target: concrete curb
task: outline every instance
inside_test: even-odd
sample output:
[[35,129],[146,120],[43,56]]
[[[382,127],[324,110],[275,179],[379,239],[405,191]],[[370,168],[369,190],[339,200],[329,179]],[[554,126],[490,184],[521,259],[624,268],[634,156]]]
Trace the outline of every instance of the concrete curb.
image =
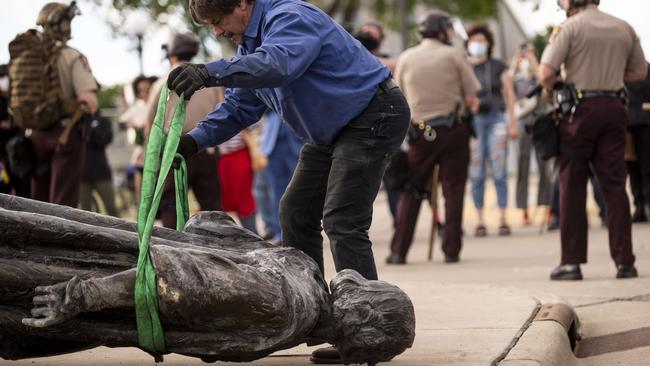
[[507,353],[503,359],[494,365],[505,366],[577,366],[577,360],[573,352],[578,336],[579,320],[573,308],[564,302],[558,303],[547,303],[539,307],[532,320],[522,327],[522,334],[519,338],[515,339],[516,343]]

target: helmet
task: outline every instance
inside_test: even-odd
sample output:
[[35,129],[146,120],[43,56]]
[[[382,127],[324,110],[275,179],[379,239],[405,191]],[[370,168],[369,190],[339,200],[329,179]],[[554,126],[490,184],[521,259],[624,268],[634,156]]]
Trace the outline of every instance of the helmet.
[[52,2],[45,4],[38,14],[36,24],[44,27],[57,25],[59,23],[63,20],[72,20],[75,16],[80,14],[75,1],[73,1],[69,6],[62,3]]
[[418,30],[423,37],[428,38],[433,38],[438,34],[444,32],[448,29],[452,27],[451,19],[448,13],[438,10],[430,10],[423,15],[418,23]]
[[71,30],[70,29],[70,23],[73,18],[81,13],[73,0],[69,5],[54,2],[48,3],[42,8],[37,17],[36,24],[42,26],[46,33],[51,35],[55,38],[64,42],[70,39]]
[[167,45],[162,47],[167,50],[168,56],[177,56],[182,55],[191,58],[195,56],[199,52],[200,43],[199,39],[194,34],[190,33],[175,33],[170,39]]

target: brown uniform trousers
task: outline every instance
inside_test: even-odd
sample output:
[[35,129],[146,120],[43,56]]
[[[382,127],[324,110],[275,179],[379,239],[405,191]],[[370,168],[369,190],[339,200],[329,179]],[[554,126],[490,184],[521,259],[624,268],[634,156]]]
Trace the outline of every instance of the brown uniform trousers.
[[[411,143],[408,153],[408,162],[410,174],[410,182],[418,192],[426,192],[429,188],[425,186],[431,179],[433,170],[436,163],[440,165],[439,175],[445,200],[445,226],[443,236],[442,251],[448,256],[456,256],[460,253],[462,242],[462,224],[463,202],[468,171],[469,157],[469,132],[466,124],[457,124],[450,128],[445,126],[435,128],[437,138],[432,142],[426,141],[420,133],[415,141]],[[400,194],[397,212],[398,221],[391,245],[391,252],[405,257],[411,245],[422,199],[417,192],[407,191]]]
[[[187,163],[188,173],[188,188],[191,188],[199,204],[201,211],[211,211],[222,210],[220,195],[218,172],[217,168],[218,158],[218,154],[209,154],[204,150],[191,157]],[[176,219],[175,186],[172,170],[167,178],[161,199],[159,213],[164,227],[176,229]]]
[[33,143],[35,156],[39,165],[44,164],[49,165],[48,169],[33,174],[31,180],[31,198],[37,200],[76,208],[78,204],[81,176],[83,171],[85,155],[85,148],[80,126],[78,125],[73,128],[65,145],[60,144],[58,140],[60,135],[64,128],[58,123],[56,126],[46,130],[33,130],[31,137]]
[[[627,112],[621,100],[613,97],[596,97],[582,100],[571,122],[566,119],[560,123],[560,140],[581,157],[589,157],[596,175],[602,187],[605,202],[611,255],[617,265],[634,265],[635,258],[632,252],[630,212],[628,197],[625,190],[626,168],[624,159],[625,131],[627,123]],[[578,264],[587,262],[587,218],[585,208],[589,168],[586,163],[561,155],[559,159],[560,193],[560,217],[562,252],[561,264]]]

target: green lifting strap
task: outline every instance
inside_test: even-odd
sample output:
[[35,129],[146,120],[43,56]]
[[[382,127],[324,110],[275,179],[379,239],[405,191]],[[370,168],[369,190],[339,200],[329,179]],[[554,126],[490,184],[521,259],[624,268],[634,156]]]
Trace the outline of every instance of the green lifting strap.
[[185,120],[185,104],[184,95],[180,96],[179,102],[172,119],[168,135],[164,131],[164,121],[166,112],[169,89],[163,87],[161,93],[155,118],[147,143],[142,184],[140,204],[138,210],[138,224],[139,252],[136,271],[135,294],[136,315],[139,345],[153,355],[157,361],[162,361],[162,354],[165,350],[164,335],[158,312],[156,272],[149,251],[149,245],[154,222],[162,194],[166,178],[169,172],[175,157],[181,161],[180,168],[174,170],[174,179],[176,186],[177,230],[182,230],[189,217],[189,211],[187,191],[187,166],[182,156],[176,153]]

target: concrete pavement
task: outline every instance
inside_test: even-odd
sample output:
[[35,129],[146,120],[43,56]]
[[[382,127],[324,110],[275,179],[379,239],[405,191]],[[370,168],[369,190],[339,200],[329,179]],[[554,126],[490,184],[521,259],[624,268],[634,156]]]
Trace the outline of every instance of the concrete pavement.
[[[414,347],[390,362],[395,365],[565,365],[569,366],[624,365],[648,365],[650,347],[641,347],[579,359],[574,356],[569,347],[566,332],[557,322],[532,322],[541,304],[566,302],[574,308],[581,322],[580,332],[585,339],[650,326],[650,224],[634,225],[633,232],[640,279],[614,280],[615,269],[608,253],[606,229],[601,228],[594,214],[590,232],[589,263],[583,266],[584,281],[572,282],[553,282],[548,279],[550,271],[559,261],[559,234],[555,232],[540,235],[537,227],[518,227],[517,215],[512,209],[509,216],[513,231],[513,236],[503,238],[492,235],[481,239],[472,237],[474,225],[471,206],[468,200],[465,224],[465,244],[460,263],[444,264],[439,249],[440,243],[437,237],[433,262],[427,262],[426,255],[430,215],[429,207],[423,207],[413,247],[404,266],[386,266],[385,262],[392,230],[384,197],[379,196],[375,209],[375,218],[371,231],[380,277],[403,288],[412,298],[416,312],[416,337]],[[0,360],[1,365],[151,365],[154,361],[142,351],[130,348],[116,349],[98,348],[76,354],[12,362]],[[301,346],[252,363],[256,365],[309,365],[310,348]],[[165,365],[201,365],[200,360],[174,355],[166,357]],[[333,267],[331,260],[326,265],[326,278],[332,278]],[[488,229],[496,233],[496,223],[493,218]]]

